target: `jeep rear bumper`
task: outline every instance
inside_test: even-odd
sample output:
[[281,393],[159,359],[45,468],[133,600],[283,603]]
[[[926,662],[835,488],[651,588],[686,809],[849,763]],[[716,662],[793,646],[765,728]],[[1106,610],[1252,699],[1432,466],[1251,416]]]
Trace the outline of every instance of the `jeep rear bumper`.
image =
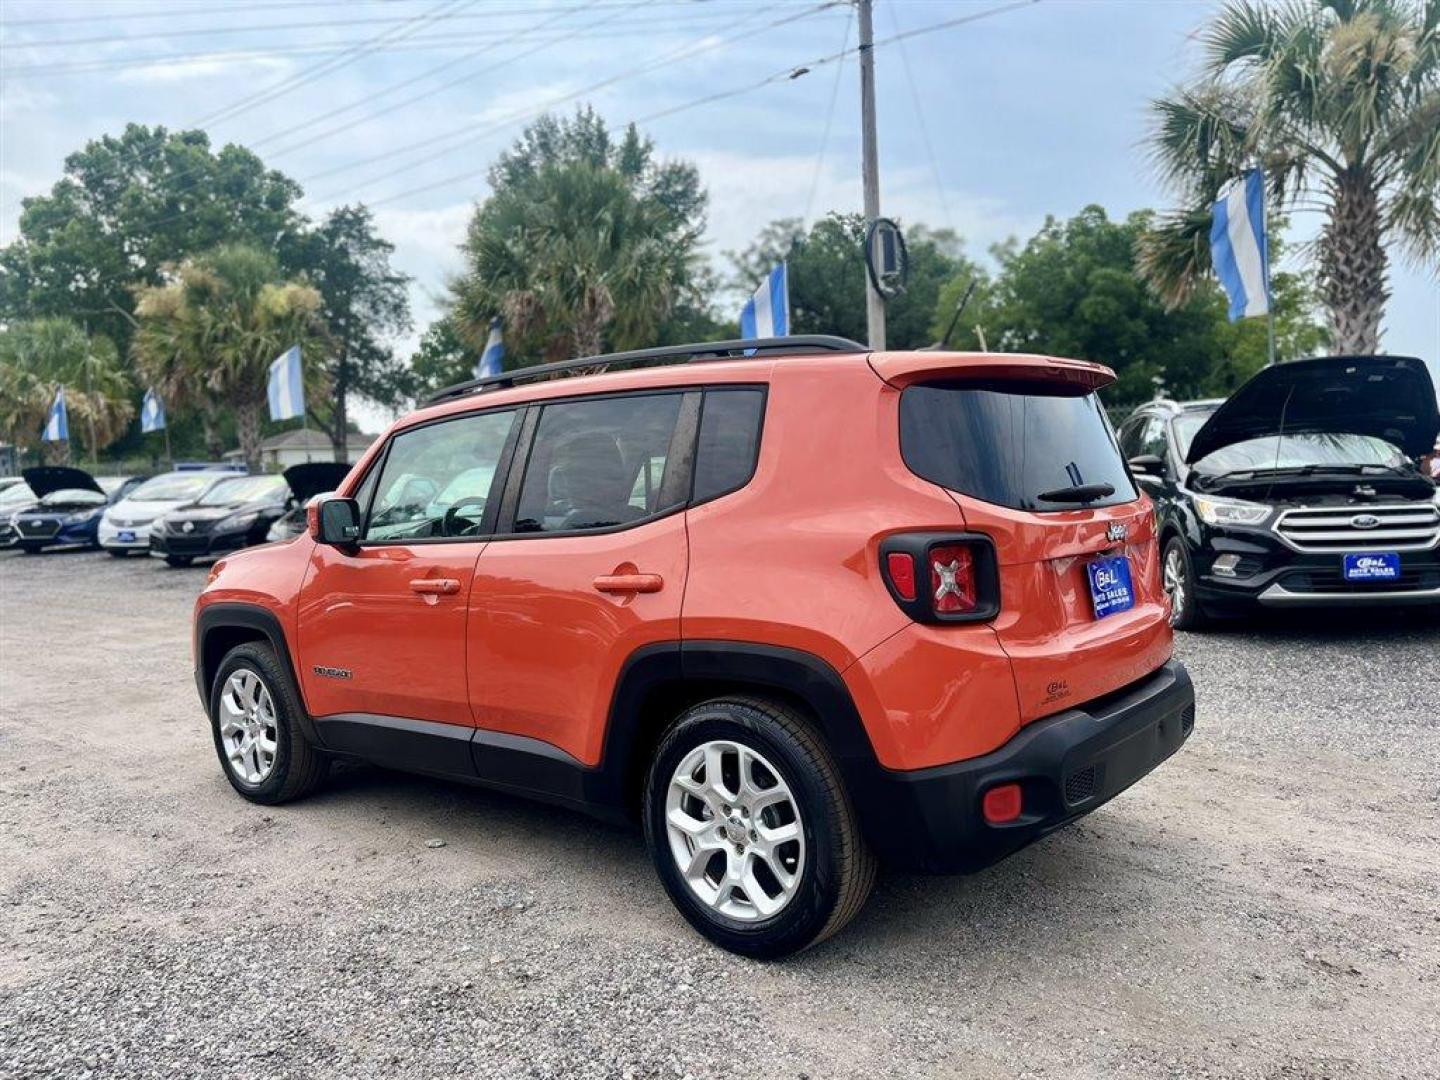
[[[857,799],[867,840],[885,862],[905,868],[938,872],[972,872],[992,864],[1104,804],[1158,766],[1184,743],[1194,726],[1194,696],[1192,683],[1182,664],[1172,660],[1146,678],[1112,694],[1027,725],[1000,749],[981,757],[916,771],[879,770]],[[986,822],[980,809],[984,792],[1002,782],[1021,784],[1024,805],[1019,819],[998,826]]]

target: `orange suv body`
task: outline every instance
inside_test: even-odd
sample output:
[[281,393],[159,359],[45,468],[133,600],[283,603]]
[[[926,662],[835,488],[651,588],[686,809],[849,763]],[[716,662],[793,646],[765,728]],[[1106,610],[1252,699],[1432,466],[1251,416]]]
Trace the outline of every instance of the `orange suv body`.
[[[869,351],[833,338],[763,342],[747,357],[734,342],[673,350],[693,362],[527,382],[524,371],[465,388],[398,422],[353,469],[334,502],[314,509],[311,534],[224,559],[197,601],[195,673],[231,783],[262,802],[290,796],[274,773],[339,755],[492,785],[625,820],[656,808],[645,827],[663,879],[688,919],[722,945],[777,956],[834,931],[846,912],[796,930],[798,883],[845,876],[822,860],[874,861],[942,871],[979,869],[1103,803],[1179,748],[1193,725],[1193,690],[1172,649],[1150,502],[1133,486],[1094,393],[1114,376],[1100,365],[1038,356]],[[242,645],[271,650],[272,713],[292,712],[290,735],[250,718],[250,755],[236,766],[235,702],[245,697],[225,658]],[[755,812],[723,792],[752,790],[752,803],[779,802],[782,787],[793,808]],[[829,900],[855,908],[869,880]],[[697,731],[691,747],[668,747],[677,726]],[[810,783],[810,769],[833,776],[836,793]]]

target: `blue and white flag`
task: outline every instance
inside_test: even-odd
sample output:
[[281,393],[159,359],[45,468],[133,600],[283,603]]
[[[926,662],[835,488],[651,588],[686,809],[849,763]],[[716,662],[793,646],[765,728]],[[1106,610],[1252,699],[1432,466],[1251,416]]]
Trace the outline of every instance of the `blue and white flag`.
[[1263,174],[1258,168],[1246,172],[1214,205],[1210,238],[1213,266],[1230,301],[1229,318],[1232,322],[1243,318],[1267,314],[1270,310],[1268,250],[1264,212]]
[[42,436],[42,440],[48,442],[68,442],[68,414],[66,405],[64,387],[60,386],[47,416],[47,421]]
[[143,400],[140,418],[142,433],[149,433],[164,429],[166,425],[166,418],[163,404],[153,389],[147,389]]
[[475,369],[474,378],[485,378],[501,374],[504,349],[502,334],[502,320],[497,316],[491,320],[487,342]]
[[744,306],[740,320],[741,339],[780,337],[788,336],[789,320],[788,271],[786,263],[782,262],[774,267]]
[[296,344],[270,364],[267,391],[270,417],[273,422],[303,416],[305,410],[300,347]]

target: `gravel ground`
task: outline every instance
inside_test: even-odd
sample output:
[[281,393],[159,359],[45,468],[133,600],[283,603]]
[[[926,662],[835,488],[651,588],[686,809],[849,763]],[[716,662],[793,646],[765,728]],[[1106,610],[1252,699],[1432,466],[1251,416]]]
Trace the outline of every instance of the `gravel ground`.
[[1196,734],[1176,759],[1097,813],[985,873],[965,879],[884,875],[866,911],[838,938],[789,962],[764,966],[706,946],[670,908],[635,835],[578,816],[455,785],[354,766],[307,802],[272,810],[241,802],[221,776],[191,680],[187,614],[205,573],[92,554],[3,555],[0,568],[0,1076],[481,1077],[1440,1077],[1440,627],[1402,618],[1285,621],[1181,639],[1201,699]]

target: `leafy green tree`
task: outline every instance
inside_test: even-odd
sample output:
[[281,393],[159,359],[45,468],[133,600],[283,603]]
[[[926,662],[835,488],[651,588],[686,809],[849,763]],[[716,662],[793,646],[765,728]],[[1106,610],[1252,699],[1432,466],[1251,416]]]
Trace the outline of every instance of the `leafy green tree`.
[[300,239],[299,265],[322,299],[320,311],[333,344],[328,407],[311,410],[328,431],[337,461],[345,460],[351,394],[382,404],[394,405],[407,398],[411,391],[411,373],[403,358],[396,356],[388,339],[409,330],[411,323],[407,288],[410,278],[393,270],[389,262],[395,246],[377,235],[371,210],[362,205],[337,207],[313,230]]
[[1326,220],[1317,246],[1320,294],[1328,315],[1334,349],[1340,353],[1376,353],[1388,292],[1386,243],[1398,243],[1417,264],[1434,267],[1440,259],[1440,4],[1433,0],[1298,0],[1278,5],[1249,0],[1229,0],[1204,30],[1205,62],[1196,82],[1153,104],[1154,129],[1149,141],[1157,164],[1182,198],[1183,207],[1146,238],[1141,266],[1171,304],[1181,303],[1211,269],[1208,241],[1212,204],[1223,184],[1255,164],[1263,167],[1274,206],[1320,209]]
[[95,139],[66,159],[64,174],[48,194],[23,200],[18,237],[0,252],[0,316],[10,319],[52,315],[71,317],[112,339],[124,356],[134,329],[135,287],[162,284],[165,266],[225,242],[248,241],[276,251],[287,261],[304,220],[293,206],[302,192],[296,182],[266,167],[252,151],[233,145],[214,151],[204,131],[175,132],[130,123],[121,135]]
[[[1106,395],[1113,405],[1132,404],[1152,397],[1158,387],[1172,397],[1191,398],[1227,394],[1266,363],[1265,320],[1228,321],[1225,297],[1213,281],[1196,287],[1179,307],[1166,307],[1145,284],[1136,267],[1136,247],[1154,223],[1148,211],[1131,214],[1123,223],[1110,220],[1102,208],[1091,205],[1067,222],[1051,218],[1025,245],[1007,244],[995,249],[1000,271],[987,299],[984,321],[989,347],[1000,351],[1044,353],[1096,361],[1115,368],[1119,381]],[[1308,355],[1324,343],[1324,329],[1317,324],[1312,290],[1304,276],[1277,272],[1274,277],[1278,350],[1282,356]]]
[[705,196],[693,166],[681,162],[657,163],[651,141],[641,137],[632,125],[617,143],[594,111],[585,108],[567,121],[547,116],[531,126],[489,171],[492,194],[477,208],[462,246],[467,268],[453,286],[453,328],[472,349],[482,349],[491,317],[504,316],[507,355],[517,362],[549,361],[653,344],[663,323],[687,300],[697,301],[697,247],[704,228]]
[[[410,362],[417,395],[435,391],[468,379],[472,377],[479,354],[462,339],[451,318],[441,317],[433,322],[424,333]],[[514,365],[507,356],[504,366],[508,368]]]
[[329,343],[322,314],[323,300],[318,290],[306,283],[283,280],[277,259],[268,252],[244,245],[227,245],[188,260],[179,267],[174,282],[140,291],[137,312],[140,324],[133,346],[144,371],[155,379],[165,378],[181,392],[206,399],[214,409],[225,408],[234,415],[240,448],[251,469],[259,469],[259,447],[269,365],[281,352],[298,343],[305,357],[306,395],[309,401],[324,390]]
[[[835,334],[863,342],[867,339],[863,250],[864,215],[832,213],[803,230],[798,219],[780,219],[769,224],[745,251],[727,254],[735,270],[733,282],[737,296],[748,296],[776,263],[785,259],[789,268],[791,334]],[[887,346],[894,349],[920,348],[934,341],[933,323],[940,290],[956,275],[979,275],[979,269],[966,258],[954,233],[918,225],[905,231],[912,272],[906,291],[886,304]]]
[[39,441],[49,410],[59,387],[65,387],[68,422],[73,436],[78,436],[92,461],[102,447],[116,439],[135,412],[131,388],[112,342],[102,336],[88,336],[80,326],[68,319],[51,317],[13,322],[0,331],[0,436],[22,448],[38,447],[43,458],[47,456],[62,464],[70,460],[70,442],[56,444]]

